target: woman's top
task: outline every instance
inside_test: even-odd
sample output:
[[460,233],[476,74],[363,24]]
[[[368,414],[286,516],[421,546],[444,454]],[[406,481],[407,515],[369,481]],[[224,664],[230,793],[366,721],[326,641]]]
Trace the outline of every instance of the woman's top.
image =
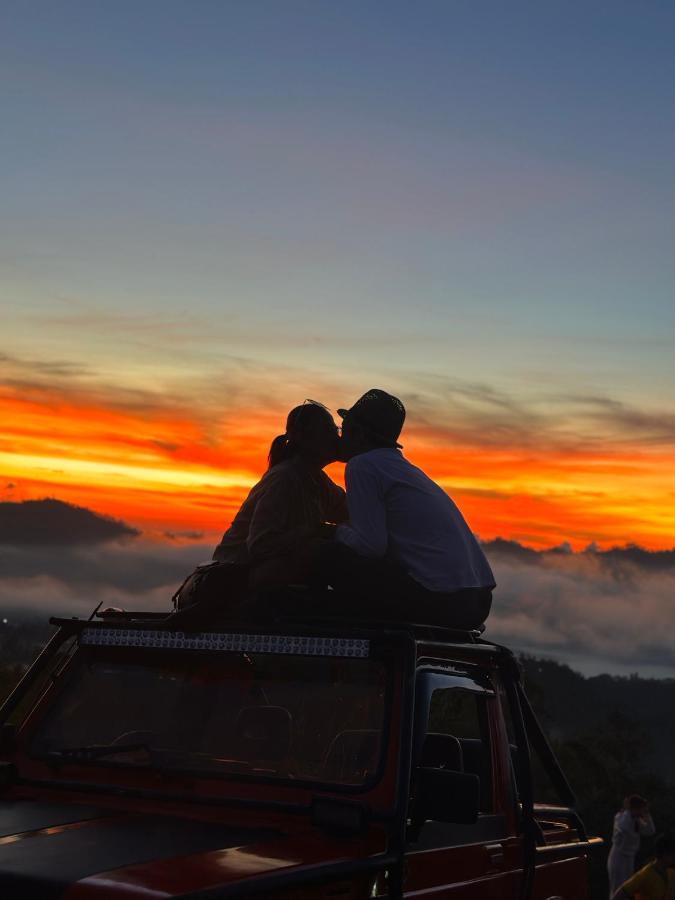
[[257,563],[292,554],[303,547],[316,533],[322,522],[340,523],[347,518],[345,492],[322,471],[311,467],[296,457],[277,464],[266,472],[262,479],[253,487],[214,552],[214,559],[240,564]]
[[612,851],[635,857],[639,849],[641,836],[652,836],[655,832],[655,827],[651,817],[648,813],[636,819],[629,810],[622,810],[615,815],[614,820],[612,840]]

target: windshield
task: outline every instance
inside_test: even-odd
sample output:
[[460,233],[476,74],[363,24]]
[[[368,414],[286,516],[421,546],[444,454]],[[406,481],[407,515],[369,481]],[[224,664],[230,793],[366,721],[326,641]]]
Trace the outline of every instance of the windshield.
[[387,679],[384,663],[368,658],[315,658],[303,656],[247,653],[146,652],[132,649],[81,649],[66,682],[33,733],[30,744],[30,754],[57,760],[81,759],[101,765],[151,766],[205,771],[209,774],[254,776],[359,786],[372,779],[378,767],[384,726]]

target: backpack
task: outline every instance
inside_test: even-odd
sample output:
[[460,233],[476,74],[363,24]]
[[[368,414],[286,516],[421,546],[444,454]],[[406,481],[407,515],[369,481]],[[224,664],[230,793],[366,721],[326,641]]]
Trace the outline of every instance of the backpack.
[[234,611],[245,597],[248,586],[249,565],[212,560],[205,563],[200,564],[191,572],[172,596],[174,611],[184,610],[197,604],[205,604],[215,612]]

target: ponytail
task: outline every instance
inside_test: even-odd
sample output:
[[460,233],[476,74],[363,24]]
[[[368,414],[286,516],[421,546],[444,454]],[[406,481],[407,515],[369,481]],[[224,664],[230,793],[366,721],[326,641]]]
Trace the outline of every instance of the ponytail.
[[289,459],[296,454],[287,434],[283,434],[278,436],[272,441],[268,455],[268,470],[280,463]]

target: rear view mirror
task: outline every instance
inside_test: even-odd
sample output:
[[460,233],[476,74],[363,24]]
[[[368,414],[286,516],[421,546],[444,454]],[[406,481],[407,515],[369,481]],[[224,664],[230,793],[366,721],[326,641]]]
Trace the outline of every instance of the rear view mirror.
[[427,820],[458,824],[476,824],[480,807],[480,780],[477,775],[436,768],[421,767],[417,770],[416,787],[415,820],[418,826]]

